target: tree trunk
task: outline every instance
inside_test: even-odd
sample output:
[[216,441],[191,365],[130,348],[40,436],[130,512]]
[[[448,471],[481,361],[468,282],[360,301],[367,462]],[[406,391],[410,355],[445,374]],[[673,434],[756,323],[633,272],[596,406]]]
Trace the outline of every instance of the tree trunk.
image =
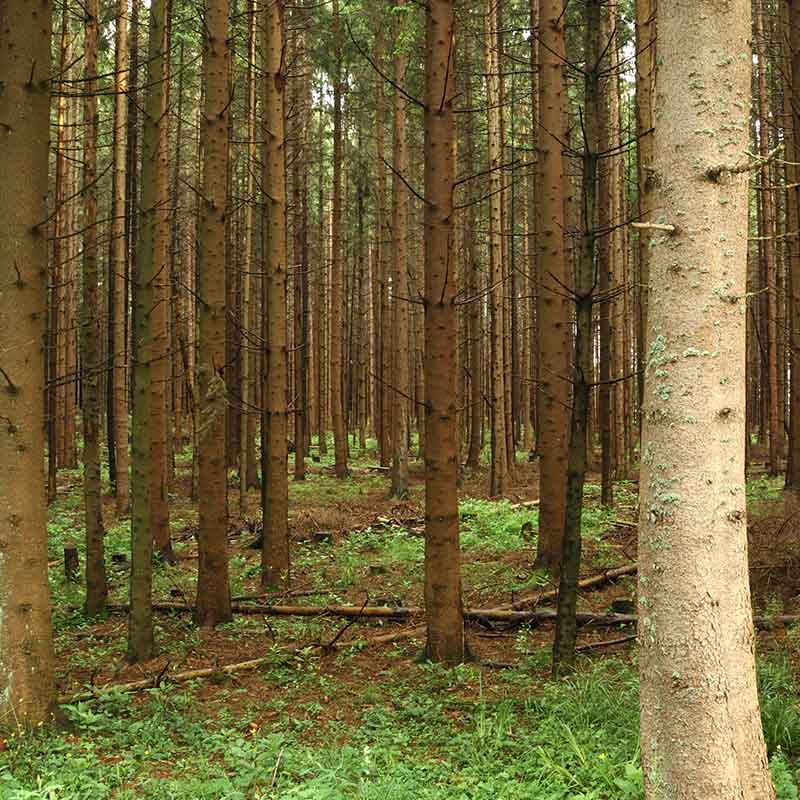
[[104,608],[107,596],[102,509],[102,491],[100,467],[100,443],[101,427],[99,393],[101,366],[100,311],[98,282],[99,278],[97,250],[97,144],[98,117],[97,88],[99,34],[99,0],[88,0],[85,4],[84,65],[84,85],[86,94],[84,100],[83,197],[84,201],[82,325],[82,371],[83,461],[84,468],[83,483],[86,554],[86,614],[94,617]]
[[489,492],[491,496],[502,496],[506,490],[509,462],[506,425],[504,290],[502,205],[503,191],[499,68],[496,43],[498,25],[496,0],[486,0],[484,12],[485,20],[485,61],[488,114],[488,140],[490,204],[489,236],[490,292],[491,403],[490,408],[491,430],[491,467]]
[[3,466],[3,478],[0,482],[0,541],[2,545],[0,571],[0,731],[35,728],[52,720],[56,702],[46,531],[43,401],[45,365],[45,318],[47,239],[42,225],[47,217],[48,166],[52,4],[48,2],[31,3],[26,0],[9,0],[0,5],[0,74],[4,77],[0,97],[0,183],[8,189],[0,195],[0,337],[0,462]]
[[263,230],[263,253],[267,286],[267,321],[265,387],[267,466],[263,494],[263,540],[261,581],[263,588],[278,589],[288,585],[290,564],[288,525],[288,460],[287,445],[288,423],[287,394],[288,351],[286,339],[286,281],[287,275],[285,142],[284,94],[286,81],[284,52],[285,42],[284,0],[276,0],[267,5],[262,53],[264,76],[263,114],[265,121],[262,183],[266,197]]
[[333,0],[333,22],[335,45],[335,72],[333,82],[333,191],[332,207],[330,301],[330,374],[329,383],[335,457],[335,473],[338,478],[344,478],[348,476],[347,459],[347,440],[344,413],[343,390],[344,366],[343,353],[343,276],[342,217],[342,169],[343,147],[342,114],[342,54],[339,0]]
[[130,507],[129,448],[128,439],[127,349],[125,340],[127,307],[126,282],[127,258],[126,216],[126,161],[128,110],[128,0],[117,0],[115,67],[114,164],[113,187],[114,209],[112,225],[112,263],[113,291],[110,298],[113,310],[111,369],[112,373],[113,435],[115,458],[115,494],[118,514],[127,514]]
[[463,620],[461,590],[458,503],[458,453],[456,399],[456,280],[453,243],[454,225],[453,197],[455,176],[454,55],[455,50],[453,0],[429,0],[426,13],[425,168],[425,339],[426,427],[427,432],[426,471],[425,603],[428,628],[425,655],[435,661],[453,665],[463,661],[466,649]]
[[581,555],[581,524],[584,486],[587,463],[587,434],[592,361],[593,293],[595,282],[595,251],[597,240],[597,178],[600,147],[600,77],[605,66],[603,59],[605,50],[601,26],[601,0],[588,0],[585,13],[585,50],[582,179],[582,227],[579,259],[574,290],[576,320],[573,380],[573,400],[571,416],[568,460],[566,510],[558,598],[558,614],[553,649],[552,669],[555,677],[574,669],[577,628],[576,616],[579,572]]
[[564,286],[570,284],[564,245],[565,219],[564,189],[566,180],[562,156],[564,138],[564,79],[565,51],[563,23],[564,0],[540,0],[540,63],[539,88],[541,123],[539,135],[538,174],[540,193],[538,205],[537,231],[541,282],[538,311],[540,338],[539,396],[540,508],[537,566],[558,571],[565,518],[569,392],[570,350],[569,344],[570,324],[569,300],[564,297]]
[[134,391],[133,398],[131,568],[128,658],[133,662],[149,660],[153,655],[152,589],[153,526],[151,508],[153,487],[152,468],[152,429],[154,334],[153,312],[156,299],[155,284],[159,252],[157,245],[157,230],[163,197],[160,190],[161,127],[165,124],[164,108],[166,87],[164,81],[166,38],[165,0],[151,0],[150,14],[146,100],[142,110],[144,127],[142,143],[141,194],[139,201],[134,323]]
[[[394,340],[391,400],[393,408],[392,443],[392,476],[391,497],[404,498],[408,495],[409,476],[408,453],[409,423],[409,404],[408,395],[412,394],[409,370],[409,294],[407,246],[408,230],[408,197],[404,181],[408,180],[408,154],[406,136],[406,102],[399,87],[403,84],[409,57],[403,35],[406,19],[405,13],[397,13],[394,66],[393,145],[393,171],[392,258],[393,332]],[[405,0],[395,0],[395,9],[402,10],[405,6]]]
[[201,627],[212,628],[231,619],[227,542],[228,509],[227,505],[225,355],[226,288],[225,284],[228,152],[229,63],[228,38],[229,0],[205,0],[203,55],[204,108],[201,120],[201,135],[203,139],[203,181],[200,205],[198,306],[199,310],[198,414],[199,508],[198,566],[196,621]]
[[734,171],[748,149],[748,117],[750,106],[750,4],[745,0],[711,6],[682,0],[660,0],[658,90],[661,122],[654,135],[654,206],[660,210],[660,220],[676,229],[653,233],[640,488],[639,584],[642,757],[647,798],[681,797],[687,800],[773,799],[758,706],[748,572],[744,461],[745,391],[744,378],[748,204],[747,175]]

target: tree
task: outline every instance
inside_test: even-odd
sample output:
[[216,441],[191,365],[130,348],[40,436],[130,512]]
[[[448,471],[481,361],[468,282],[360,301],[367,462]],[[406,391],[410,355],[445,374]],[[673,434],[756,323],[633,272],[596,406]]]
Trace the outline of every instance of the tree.
[[647,798],[681,797],[687,800],[762,800],[773,797],[758,707],[748,572],[744,466],[746,262],[748,223],[747,159],[750,100],[750,3],[745,0],[713,5],[674,0],[661,0],[659,7],[659,64],[657,76],[660,117],[655,133],[652,173],[658,220],[649,220],[652,248],[640,487],[639,589],[638,593],[641,691],[641,746]]
[[166,87],[164,80],[165,69],[166,29],[165,0],[152,0],[150,7],[147,80],[146,98],[143,110],[144,129],[142,143],[141,190],[139,210],[134,319],[134,334],[136,341],[134,371],[132,459],[132,498],[130,603],[128,657],[132,662],[148,660],[152,655],[154,646],[152,612],[152,562],[153,552],[151,447],[152,439],[152,364],[155,354],[152,314],[157,297],[154,289],[159,252],[157,232],[163,199],[160,186],[162,127],[165,123]]
[[288,410],[287,406],[288,362],[286,319],[287,246],[286,237],[285,109],[286,63],[284,55],[285,41],[285,10],[283,0],[267,3],[263,42],[264,74],[263,114],[265,122],[262,184],[265,195],[265,215],[263,227],[263,250],[267,303],[266,365],[264,391],[266,411],[267,468],[264,480],[263,501],[263,538],[261,583],[264,588],[280,588],[288,585],[290,562],[288,524],[288,486],[287,461]]
[[347,459],[347,440],[344,415],[343,386],[344,363],[343,358],[343,317],[342,313],[343,295],[342,198],[343,133],[342,128],[342,56],[340,11],[339,0],[332,0],[333,26],[333,36],[335,52],[335,60],[333,82],[333,188],[332,195],[330,295],[330,393],[331,413],[334,437],[335,471],[337,477],[344,478],[348,476]]
[[228,151],[228,114],[229,104],[228,69],[228,0],[206,0],[204,21],[203,57],[204,109],[201,117],[204,162],[202,198],[200,203],[198,296],[200,344],[198,367],[199,412],[200,424],[198,432],[199,493],[198,581],[197,585],[196,622],[203,627],[211,627],[231,619],[227,542],[228,532],[225,397],[225,346],[226,288],[225,284]]
[[0,730],[34,727],[51,720],[56,701],[47,558],[44,458],[44,424],[45,324],[47,241],[43,225],[47,217],[47,207],[52,5],[49,1],[32,4],[25,0],[11,0],[0,5],[0,121],[0,184],[7,188],[0,196],[0,396],[0,462],[3,466],[3,479],[0,483],[0,700]]
[[564,212],[564,195],[565,179],[562,154],[565,140],[564,110],[565,94],[563,69],[565,62],[564,26],[564,0],[541,0],[539,37],[540,71],[539,79],[540,119],[538,162],[538,183],[539,193],[537,229],[541,281],[538,302],[540,361],[538,388],[539,398],[540,505],[537,562],[539,566],[558,571],[565,518],[569,389],[568,381],[570,357],[569,337],[570,329],[569,300],[563,288],[570,285],[564,248],[565,217]]
[[114,163],[113,183],[112,260],[109,271],[110,308],[112,329],[110,355],[112,372],[111,389],[112,427],[111,438],[114,444],[115,464],[115,492],[117,511],[122,514],[128,513],[130,505],[130,490],[128,440],[128,406],[126,348],[127,283],[126,278],[127,252],[126,223],[126,155],[128,114],[127,99],[129,58],[128,47],[128,0],[117,0],[115,63]]
[[84,206],[82,328],[81,346],[83,418],[84,510],[86,550],[86,614],[94,617],[106,604],[107,590],[105,566],[100,453],[101,413],[99,394],[101,369],[100,310],[98,282],[99,278],[97,246],[97,132],[98,128],[97,69],[99,43],[99,0],[87,0],[85,7],[84,68],[85,80],[84,116],[83,189]]
[[409,290],[407,252],[408,226],[408,194],[405,183],[408,170],[408,150],[406,138],[406,102],[401,89],[409,59],[407,44],[404,40],[405,0],[394,0],[397,19],[394,64],[393,145],[392,220],[392,292],[394,296],[392,333],[394,342],[392,380],[394,390],[391,395],[393,407],[392,446],[392,497],[405,498],[408,492],[409,474],[408,456],[409,412],[408,389],[411,385],[409,371]]
[[455,178],[454,54],[455,50],[453,0],[429,0],[426,12],[425,87],[425,306],[426,460],[425,604],[428,627],[426,657],[452,665],[463,661],[466,649],[464,633],[461,591],[458,501],[459,452],[457,435],[456,390],[456,333],[457,327],[453,197]]

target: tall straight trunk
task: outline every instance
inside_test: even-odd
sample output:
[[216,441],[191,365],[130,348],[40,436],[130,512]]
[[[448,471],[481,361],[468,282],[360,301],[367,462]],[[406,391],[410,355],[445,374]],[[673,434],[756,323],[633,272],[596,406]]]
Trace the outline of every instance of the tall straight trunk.
[[[613,304],[608,294],[613,282],[614,261],[617,254],[614,249],[616,231],[612,228],[622,219],[621,215],[615,217],[613,211],[617,204],[614,197],[616,158],[608,156],[616,145],[612,131],[619,124],[613,113],[616,109],[617,75],[612,58],[606,64],[613,78],[597,83],[593,91],[602,92],[602,98],[592,98],[596,105],[597,144],[596,152],[605,153],[607,157],[594,165],[598,180],[597,227],[599,231],[598,248],[597,273],[599,295],[599,368],[598,407],[601,453],[601,503],[607,507],[613,506],[613,424],[612,393],[614,389],[610,383],[612,371],[612,316]],[[604,40],[600,46],[612,52],[616,50],[616,37],[613,31],[614,20],[607,9],[596,9],[593,2],[587,8],[587,18],[592,11],[592,23],[601,27],[593,33],[591,54],[596,61],[600,55],[594,47],[595,38]],[[588,116],[590,102],[587,96],[586,104]],[[601,19],[595,20],[595,13],[603,15]]]
[[84,202],[83,235],[83,287],[81,323],[82,354],[81,365],[83,433],[83,483],[86,556],[86,612],[90,617],[97,614],[105,607],[107,592],[103,536],[102,493],[100,466],[100,443],[101,429],[99,391],[101,368],[98,250],[97,243],[97,143],[98,115],[97,88],[98,84],[99,12],[98,0],[88,0],[85,4],[84,35],[84,99],[83,198]]
[[262,184],[266,196],[263,241],[264,272],[267,285],[267,319],[265,392],[267,456],[267,471],[264,482],[263,499],[263,539],[261,581],[263,588],[282,588],[289,584],[290,559],[288,527],[288,454],[287,450],[288,416],[287,400],[288,352],[286,337],[286,291],[287,269],[286,219],[285,128],[284,96],[286,81],[284,52],[285,42],[285,12],[283,0],[276,0],[267,5],[262,49],[264,78],[263,113],[265,122]]
[[150,660],[154,650],[152,608],[152,567],[154,530],[152,517],[153,471],[152,444],[154,426],[152,417],[154,372],[152,366],[155,353],[154,304],[156,300],[155,286],[160,253],[157,244],[157,231],[163,198],[160,185],[161,160],[161,127],[166,124],[164,113],[166,87],[163,79],[165,73],[166,27],[165,0],[151,0],[150,11],[146,100],[142,110],[144,127],[142,140],[141,195],[139,199],[137,257],[135,287],[134,335],[136,343],[134,354],[134,388],[133,399],[131,564],[128,657],[132,662]]
[[570,311],[563,287],[571,284],[564,243],[565,219],[565,180],[562,152],[565,124],[565,98],[564,75],[565,56],[563,0],[541,0],[539,38],[540,65],[539,88],[541,123],[539,131],[538,174],[539,190],[537,228],[539,266],[541,278],[538,306],[539,330],[539,450],[541,455],[539,487],[540,503],[537,566],[558,571],[565,518],[568,413],[570,394],[567,378],[570,372]]
[[246,334],[253,332],[253,314],[256,304],[252,303],[254,281],[255,179],[257,156],[256,127],[257,123],[256,59],[257,55],[257,0],[249,0],[248,13],[248,51],[246,109],[247,141],[245,217],[244,224],[242,295],[242,326],[247,332],[242,340],[241,391],[243,410],[241,417],[239,464],[240,492],[240,514],[244,514],[247,491],[254,486],[256,480],[255,469],[255,438],[251,429],[256,404],[253,382],[255,361],[253,353],[253,338]]
[[486,0],[484,11],[485,29],[485,63],[488,112],[488,140],[490,204],[490,218],[489,222],[490,306],[491,390],[490,394],[491,444],[492,455],[489,492],[491,496],[502,496],[506,489],[509,464],[508,444],[506,427],[505,352],[503,237],[502,209],[503,191],[499,68],[496,43],[498,24],[496,0]]
[[163,70],[160,79],[164,86],[159,131],[157,186],[158,194],[155,237],[155,268],[153,284],[154,297],[151,315],[153,356],[151,366],[151,390],[152,394],[150,411],[151,427],[151,522],[155,551],[160,558],[170,563],[174,560],[169,523],[168,488],[168,434],[169,426],[167,400],[169,376],[169,344],[168,325],[169,297],[169,195],[168,174],[170,63],[169,59],[172,0],[166,0],[165,13],[165,36]]
[[[789,98],[786,141],[786,161],[793,162],[787,166],[787,177],[792,187],[787,200],[787,230],[791,234],[800,230],[800,176],[797,163],[800,158],[800,103],[797,99],[797,94],[800,90],[800,0],[788,0],[788,28],[783,35],[788,38],[789,63],[786,70],[790,83],[784,90]],[[789,454],[786,481],[787,486],[797,488],[800,484],[800,236],[795,234],[789,237],[790,256],[789,289],[790,396],[790,431]]]
[[[769,475],[777,475],[784,434],[783,425],[779,415],[780,403],[778,372],[778,304],[774,201],[771,191],[763,190],[761,196],[763,259],[765,275],[766,299],[766,350],[767,354],[768,406],[767,419],[768,423]],[[757,102],[759,123],[758,134],[758,147],[761,158],[765,160],[769,152],[769,116],[766,79],[767,65],[767,50],[763,20],[764,13],[763,0],[755,0],[755,49],[758,57],[757,80]],[[769,163],[763,163],[759,172],[760,182],[765,188],[771,184]]]
[[601,25],[601,0],[587,0],[585,15],[585,44],[583,133],[581,235],[579,260],[574,290],[575,310],[575,336],[572,404],[568,460],[566,508],[552,665],[553,674],[557,677],[574,669],[577,632],[576,615],[578,580],[581,556],[581,523],[585,477],[587,466],[587,434],[592,361],[593,294],[595,283],[595,252],[597,241],[597,187],[601,116],[600,75],[605,66],[603,59],[605,51]]
[[126,346],[127,284],[125,279],[127,267],[126,208],[126,159],[128,116],[128,0],[117,0],[115,64],[114,161],[113,188],[114,209],[112,225],[112,262],[110,272],[113,279],[113,290],[110,300],[113,310],[111,367],[112,371],[113,434],[116,470],[115,495],[118,514],[127,514],[130,506],[130,490],[128,440],[127,350]]
[[[655,75],[656,53],[656,0],[635,0],[635,30],[636,108],[638,216],[640,220],[651,221],[654,207],[652,198],[653,188],[652,168],[653,152],[653,86]],[[638,417],[641,425],[641,407],[644,401],[644,369],[646,358],[645,351],[647,335],[650,273],[650,238],[646,229],[638,230],[637,249],[638,279],[637,352]]]
[[[393,138],[392,225],[392,259],[393,333],[394,337],[392,383],[393,424],[392,429],[392,477],[391,496],[401,498],[407,496],[409,481],[408,448],[409,428],[409,406],[408,395],[412,394],[409,370],[409,294],[407,246],[408,230],[408,194],[404,181],[408,180],[408,151],[406,137],[406,101],[400,90],[408,63],[407,47],[402,35],[405,28],[405,14],[399,13],[397,17],[394,63]],[[404,9],[406,0],[395,0],[395,9]]]
[[759,715],[748,570],[744,456],[745,410],[745,333],[748,209],[748,176],[736,171],[748,146],[748,118],[750,107],[750,3],[745,0],[711,6],[683,0],[660,0],[657,92],[661,117],[654,136],[654,202],[663,223],[674,225],[674,231],[653,231],[642,447],[638,588],[641,695],[641,749],[647,798],[681,797],[687,800],[774,799]]
[[225,351],[226,291],[225,285],[228,152],[229,65],[228,34],[229,0],[205,0],[203,62],[204,106],[201,125],[203,140],[203,180],[200,204],[199,273],[198,297],[199,313],[198,405],[199,519],[197,596],[195,618],[199,626],[212,628],[232,618],[228,572],[227,530],[228,516],[227,504]]
[[426,657],[449,665],[460,663],[466,655],[461,593],[458,504],[458,456],[455,364],[457,347],[456,276],[454,268],[454,216],[453,199],[455,176],[454,54],[455,50],[453,0],[429,0],[426,13],[425,164],[425,358],[427,447],[426,452],[426,476],[425,597],[427,625]]
[[44,458],[44,427],[45,321],[47,238],[41,226],[47,217],[49,114],[51,75],[50,41],[52,20],[52,2],[30,3],[26,0],[10,0],[0,5],[0,73],[3,77],[0,106],[3,128],[0,134],[0,184],[7,188],[0,197],[0,343],[0,460],[4,472],[0,487],[0,541],[2,545],[0,572],[0,732],[30,729],[51,721],[56,708],[55,665],[50,617],[51,607],[48,582]]
[[52,253],[52,287],[50,291],[50,316],[49,325],[48,376],[51,384],[48,390],[48,502],[55,501],[57,494],[57,470],[60,460],[63,436],[63,400],[66,389],[62,384],[63,376],[63,362],[61,357],[65,333],[62,327],[63,313],[63,286],[65,270],[65,220],[66,140],[67,123],[66,114],[66,75],[70,41],[68,4],[64,3],[62,8],[59,65],[58,96],[56,110],[56,129],[53,246]]
[[[477,469],[483,448],[482,425],[484,406],[483,388],[481,319],[483,304],[481,293],[481,277],[476,236],[476,191],[472,180],[467,185],[463,248],[466,261],[465,278],[467,282],[467,298],[469,302],[467,313],[467,347],[469,378],[469,441],[466,464],[471,469]],[[473,114],[462,115],[464,122],[464,174],[471,177],[475,171]],[[466,66],[464,73],[465,106],[472,109],[473,100],[471,62],[469,55],[465,55]]]
[[[539,353],[540,331],[539,307],[538,302],[541,286],[538,253],[538,240],[537,235],[539,220],[537,206],[539,194],[538,170],[535,163],[529,165],[528,196],[529,219],[528,246],[529,254],[528,271],[531,296],[529,302],[531,321],[530,331],[531,387],[531,419],[533,430],[532,453],[538,453],[540,435],[538,377],[540,373]],[[530,37],[531,94],[530,98],[531,112],[531,146],[538,160],[539,124],[539,37],[534,35]],[[539,4],[540,0],[530,0],[529,23],[531,31],[538,30],[540,17]]]
[[293,164],[293,201],[294,303],[294,395],[295,399],[294,424],[295,453],[294,460],[294,479],[301,482],[306,476],[306,428],[308,420],[307,385],[308,344],[307,327],[307,291],[308,269],[306,254],[308,217],[306,160],[308,146],[309,86],[305,31],[306,17],[304,8],[300,7],[293,12],[298,30],[297,55],[303,74],[296,82],[295,102],[297,118]]
[[338,478],[347,477],[347,442],[344,412],[343,391],[344,364],[343,357],[343,298],[342,187],[343,133],[342,128],[342,59],[341,26],[339,0],[332,0],[335,55],[335,71],[333,83],[333,189],[332,207],[330,300],[330,395],[332,423],[334,436],[335,472]]

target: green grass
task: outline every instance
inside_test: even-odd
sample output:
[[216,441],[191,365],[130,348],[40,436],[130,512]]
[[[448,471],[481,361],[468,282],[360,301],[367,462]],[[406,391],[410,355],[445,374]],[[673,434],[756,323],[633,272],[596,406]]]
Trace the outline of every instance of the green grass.
[[[113,693],[99,701],[67,708],[73,731],[64,735],[45,731],[13,741],[0,758],[0,796],[5,800],[266,800],[485,800],[640,800],[643,796],[638,744],[638,686],[633,668],[614,660],[585,664],[577,677],[532,688],[531,662],[523,660],[516,669],[504,671],[488,691],[476,666],[464,666],[448,672],[430,664],[387,675],[379,682],[356,682],[349,715],[338,707],[335,678],[317,673],[313,661],[288,663],[277,658],[261,677],[282,690],[254,696],[234,683],[222,684],[213,703],[197,703],[193,688],[153,690],[138,698]],[[800,717],[788,664],[778,659],[760,667],[763,713],[779,800],[797,799],[797,776],[791,764],[798,754]],[[310,693],[299,699],[293,694],[299,687]],[[228,710],[228,700],[241,710]]]

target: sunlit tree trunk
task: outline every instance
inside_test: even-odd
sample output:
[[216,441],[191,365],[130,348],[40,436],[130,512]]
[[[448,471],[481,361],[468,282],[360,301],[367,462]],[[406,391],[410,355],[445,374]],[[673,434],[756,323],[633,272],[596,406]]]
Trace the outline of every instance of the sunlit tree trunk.
[[746,276],[748,220],[748,176],[736,170],[747,154],[750,101],[750,4],[747,0],[711,5],[685,0],[659,0],[659,62],[657,75],[660,121],[654,135],[654,201],[660,223],[675,226],[672,230],[653,230],[640,489],[638,594],[641,692],[641,749],[647,798],[681,797],[686,800],[768,800],[773,797],[757,697],[747,551],[747,520],[744,465]]

